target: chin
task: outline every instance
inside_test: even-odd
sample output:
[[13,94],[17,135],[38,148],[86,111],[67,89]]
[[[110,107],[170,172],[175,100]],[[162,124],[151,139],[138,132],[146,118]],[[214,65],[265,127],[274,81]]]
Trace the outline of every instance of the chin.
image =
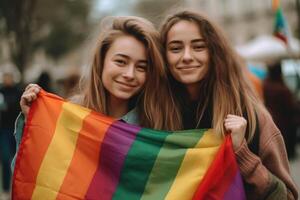
[[125,92],[121,92],[113,95],[115,96],[115,97],[122,100],[128,100],[134,96],[136,94],[132,93]]
[[186,85],[193,84],[197,83],[203,79],[195,78],[189,78],[185,77],[183,78],[177,79],[177,81],[181,83]]
[[128,100],[134,96],[132,95],[115,95],[115,97],[121,100]]

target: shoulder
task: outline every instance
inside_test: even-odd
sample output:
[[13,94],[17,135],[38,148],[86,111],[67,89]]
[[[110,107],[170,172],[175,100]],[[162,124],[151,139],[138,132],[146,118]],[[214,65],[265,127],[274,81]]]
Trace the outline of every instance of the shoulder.
[[259,126],[260,131],[259,152],[261,160],[263,164],[271,173],[284,182],[288,189],[291,195],[290,191],[297,197],[297,192],[296,187],[290,175],[289,170],[289,162],[288,160],[284,142],[282,135],[280,131],[275,124],[270,114],[265,108],[258,110]]
[[262,107],[257,110],[258,119],[259,133],[259,149],[260,153],[264,153],[264,152],[271,147],[274,142],[278,145],[280,146],[284,146],[284,144],[282,136],[280,131],[273,120],[272,116],[271,115],[267,110],[266,108],[262,106]]
[[261,132],[266,131],[271,134],[280,133],[280,131],[277,127],[271,115],[266,108],[262,105],[263,106],[259,106],[261,107],[257,109],[258,123],[260,131]]
[[268,156],[268,154],[273,153],[274,153],[275,149],[277,149],[279,154],[284,154],[285,150],[284,140],[280,131],[273,120],[271,114],[263,107],[257,111],[258,116],[259,134],[259,152],[262,157]]
[[82,104],[83,100],[83,96],[78,94],[72,96],[66,99],[68,100],[68,101],[75,104],[81,105],[84,106]]
[[138,115],[138,110],[139,109],[135,108],[133,109],[126,114],[120,119],[124,120],[127,123],[136,125],[140,125],[140,121]]

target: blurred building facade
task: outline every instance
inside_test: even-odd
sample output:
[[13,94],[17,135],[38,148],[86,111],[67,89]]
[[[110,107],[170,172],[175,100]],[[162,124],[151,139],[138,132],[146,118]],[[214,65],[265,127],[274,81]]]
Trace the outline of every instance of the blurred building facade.
[[[271,0],[264,1],[258,0],[247,1],[235,0],[162,0],[126,0],[122,1],[114,0],[95,0],[94,10],[91,16],[92,25],[97,30],[101,19],[106,16],[123,15],[135,15],[145,17],[159,26],[160,21],[170,9],[183,8],[192,8],[197,11],[204,13],[220,25],[234,46],[243,44],[257,36],[264,34],[271,35],[273,31],[274,21],[274,14],[271,7]],[[43,49],[39,50],[31,59],[27,69],[24,72],[24,81],[29,82],[37,78],[41,71],[46,70],[50,71],[55,79],[61,79],[66,75],[61,68],[70,68],[86,66],[88,58],[86,55],[90,48],[88,40],[82,40],[82,45],[57,60],[47,57]],[[296,7],[296,0],[282,0],[281,3],[284,14],[291,29],[294,34],[298,26]],[[0,72],[2,63],[9,62],[9,38],[0,37]]]
[[[256,0],[249,1],[231,0],[185,0],[188,7],[199,9],[199,11],[205,11],[206,14],[212,18],[225,29],[227,35],[233,44],[237,45],[242,44],[251,39],[259,35],[266,34],[272,34],[274,26],[274,15],[271,4],[271,0],[266,1]],[[297,19],[296,0],[285,0],[281,2],[284,15],[291,29],[292,33],[296,31],[297,26],[298,22]]]

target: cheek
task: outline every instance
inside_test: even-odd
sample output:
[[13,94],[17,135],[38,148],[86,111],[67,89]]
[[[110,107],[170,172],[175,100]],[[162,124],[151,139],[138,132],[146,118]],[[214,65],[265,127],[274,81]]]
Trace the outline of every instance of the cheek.
[[208,53],[200,52],[202,53],[196,54],[195,55],[195,60],[200,63],[201,63],[207,68],[209,67],[210,59]]
[[169,66],[172,67],[174,66],[178,59],[177,60],[177,56],[171,53],[167,53],[167,61]]
[[138,80],[141,88],[142,87],[145,85],[146,79],[146,73],[140,73],[142,74],[138,74],[137,78],[138,76]]
[[167,59],[168,65],[172,66],[176,64],[175,63],[177,62],[179,56],[178,55],[178,54],[171,53],[167,53],[166,57]]
[[203,52],[200,56],[201,56],[201,60],[202,60],[208,64],[209,62],[209,54],[207,50]]

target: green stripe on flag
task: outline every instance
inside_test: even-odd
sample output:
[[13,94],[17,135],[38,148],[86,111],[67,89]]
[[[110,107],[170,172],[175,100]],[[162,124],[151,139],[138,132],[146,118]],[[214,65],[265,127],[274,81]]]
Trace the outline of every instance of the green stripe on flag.
[[[137,135],[136,139],[128,153],[121,173],[119,184],[113,198],[114,200],[123,199],[128,199],[133,200],[142,198],[148,198],[149,193],[151,193],[150,199],[159,199],[166,195],[169,189],[170,188],[185,155],[186,150],[195,146],[206,130],[193,130],[170,133],[146,129],[142,129]],[[142,158],[145,162],[139,162]],[[154,195],[153,191],[154,187],[156,191]]]
[[160,151],[154,166],[150,175],[141,200],[145,200],[162,199],[166,196],[172,185],[175,179],[179,169],[185,156],[186,152],[189,148],[194,148],[203,135],[206,130],[190,130],[182,132],[177,132],[172,134],[167,137],[163,146]]
[[[126,158],[121,174],[119,183],[115,193],[112,199],[119,200],[128,199],[132,200],[139,199],[143,192],[146,183],[160,149],[164,142],[168,134],[166,132],[162,132],[154,130],[146,129],[142,129],[137,135],[135,140],[127,154]],[[140,160],[144,160],[143,162]]]

